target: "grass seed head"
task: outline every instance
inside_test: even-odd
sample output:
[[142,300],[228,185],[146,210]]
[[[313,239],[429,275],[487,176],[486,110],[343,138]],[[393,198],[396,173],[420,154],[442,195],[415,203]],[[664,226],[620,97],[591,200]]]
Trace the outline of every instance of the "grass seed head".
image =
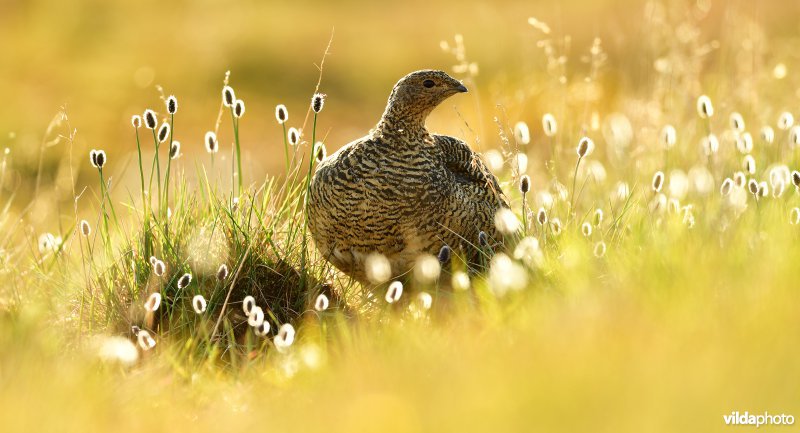
[[[631,191],[630,187],[627,182],[621,181],[617,184],[615,193],[616,199],[622,202],[626,201],[629,197],[631,195]],[[687,183],[689,181],[683,180]],[[672,172],[671,177],[672,179]]]
[[375,284],[380,284],[388,281],[391,277],[391,265],[388,259],[384,255],[377,253],[370,253],[366,258],[364,263],[366,276],[369,281]]
[[247,322],[249,326],[256,328],[262,325],[264,321],[265,316],[264,312],[262,308],[258,306],[254,306],[250,311]]
[[777,198],[781,197],[785,190],[786,184],[782,179],[777,180],[774,185],[770,185],[772,186],[772,197]]
[[107,162],[106,153],[102,150],[98,150],[96,153],[95,159],[95,163],[97,168],[102,169],[106,163]]
[[178,289],[182,289],[186,288],[191,282],[192,280],[192,276],[190,273],[186,273],[180,277],[177,283],[177,287]]
[[314,305],[315,310],[319,312],[321,312],[327,310],[329,306],[329,301],[328,297],[324,294],[319,294],[316,299]]
[[524,175],[520,178],[519,189],[522,194],[527,194],[530,190],[530,178],[528,175]]
[[668,211],[673,214],[677,214],[680,210],[681,206],[680,207],[680,202],[676,197],[675,199],[674,197],[669,199],[668,204]]
[[525,289],[528,285],[528,274],[525,268],[519,263],[513,260],[504,253],[501,252],[494,255],[491,260],[489,270],[489,276],[490,288],[496,296],[501,297],[510,292],[516,292]]
[[800,171],[794,170],[791,174],[791,178],[792,182],[795,187],[800,187]]
[[742,115],[737,112],[733,112],[730,116],[730,124],[733,131],[739,133],[743,132],[745,129],[745,123]]
[[147,109],[143,115],[145,127],[152,130],[155,130],[157,126],[157,116],[153,110]]
[[522,121],[518,121],[514,126],[514,132],[515,138],[518,144],[525,145],[529,144],[530,140],[530,133],[528,125]]
[[521,152],[516,154],[516,165],[517,173],[523,173],[527,171],[528,161],[528,156],[524,153]]
[[396,302],[401,298],[403,291],[403,286],[402,282],[398,281],[393,281],[388,287],[385,297],[386,303],[392,304]]
[[319,141],[314,146],[315,150],[314,154],[316,158],[317,162],[322,162],[327,156],[327,152],[326,147],[324,143],[320,141]]
[[657,171],[654,175],[652,180],[652,184],[651,184],[653,192],[659,193],[661,190],[663,186],[664,180],[664,176],[663,172],[659,171]]
[[770,184],[774,189],[778,182],[782,182],[786,184],[791,183],[791,174],[787,166],[783,165],[778,165],[773,167],[772,167],[769,173],[769,178]]
[[429,284],[435,282],[439,277],[441,270],[441,265],[437,257],[429,254],[424,254],[417,257],[414,268],[414,274],[415,280],[423,284]]
[[159,129],[157,135],[158,140],[160,143],[164,143],[169,137],[170,131],[170,127],[168,123],[164,122]]
[[423,291],[417,295],[417,300],[419,307],[423,310],[428,310],[431,308],[433,300],[432,296],[428,293]]
[[761,198],[767,197],[769,194],[769,187],[766,181],[762,181],[758,183],[758,196]]
[[234,108],[234,114],[236,118],[241,118],[245,113],[245,106],[244,101],[240,99],[235,101]]
[[295,330],[293,326],[289,323],[285,323],[280,327],[276,336],[275,337],[273,342],[279,351],[283,351],[287,349],[294,343],[295,339]]
[[675,127],[671,125],[667,125],[662,128],[661,134],[661,140],[662,144],[665,149],[670,149],[675,145],[677,138],[677,133]]
[[178,141],[173,141],[170,151],[170,159],[178,159],[181,155],[180,148],[181,150],[181,143]]
[[248,295],[243,299],[242,308],[245,315],[249,316],[252,310],[256,305],[255,298],[252,296]]
[[106,162],[106,156],[105,152],[101,150],[96,150],[94,149],[90,151],[89,157],[91,165],[95,168],[102,169]]
[[207,307],[207,300],[201,295],[199,294],[194,296],[192,300],[192,304],[194,311],[198,314],[202,314],[206,311]]
[[593,222],[595,227],[599,227],[602,223],[604,218],[604,214],[602,210],[603,209],[597,209],[595,210],[593,218]]
[[290,127],[288,131],[288,140],[290,145],[294,146],[298,144],[300,137],[300,133],[298,129],[294,127]]
[[546,137],[552,137],[556,135],[558,129],[556,120],[552,114],[547,113],[543,115],[542,120],[543,130]]
[[276,106],[276,118],[279,124],[284,124],[288,119],[288,111],[285,105],[281,104],[280,104]]
[[545,226],[543,225],[547,224],[548,218],[546,210],[544,208],[540,208],[537,213],[537,221],[540,225]]
[[539,245],[539,242],[537,238],[532,236],[526,236],[518,242],[514,249],[513,254],[514,258],[532,268],[537,267],[542,263],[543,255]]
[[39,252],[43,254],[49,252],[55,251],[55,236],[50,233],[45,233],[40,235],[38,239],[38,246]]
[[452,274],[451,283],[454,290],[460,291],[464,291],[470,289],[470,280],[468,274],[462,271],[458,271]]
[[498,150],[494,149],[490,149],[482,155],[485,161],[489,168],[493,172],[498,172],[503,170],[504,162],[504,158],[502,154]]
[[734,173],[734,175],[733,180],[737,187],[742,188],[744,188],[747,182],[747,178],[745,174],[740,171],[738,171]]
[[86,220],[81,220],[80,225],[81,234],[85,237],[89,237],[91,233],[91,227],[88,221]]
[[755,160],[752,155],[746,155],[744,159],[743,160],[743,168],[747,174],[755,174],[756,170],[756,164]]
[[796,125],[791,128],[789,136],[790,141],[789,143],[792,148],[794,148],[800,146],[800,125]]
[[594,147],[594,143],[591,139],[587,137],[580,138],[580,140],[576,150],[578,156],[581,159],[589,155],[592,151]]
[[791,209],[790,214],[790,224],[795,225],[796,225],[800,224],[800,208],[796,207],[795,207]]
[[729,178],[726,178],[721,185],[720,190],[721,195],[724,196],[728,196],[733,188],[734,184],[733,180]]
[[234,90],[229,86],[224,86],[222,92],[223,104],[227,107],[232,107],[235,103],[236,99]]
[[737,149],[740,153],[744,154],[748,154],[752,152],[753,148],[753,140],[752,136],[749,132],[745,132],[737,137],[736,142]]
[[263,320],[260,326],[254,328],[255,333],[260,337],[265,338],[267,337],[271,328],[269,321],[265,320]]
[[600,258],[604,256],[606,252],[606,246],[605,242],[601,241],[600,241],[595,244],[595,246],[593,252],[595,256],[595,257]]
[[136,129],[138,129],[141,127],[142,123],[142,117],[139,115],[133,115],[131,119],[132,126]]
[[760,132],[760,136],[763,141],[768,144],[772,144],[774,141],[774,133],[775,135],[773,128],[769,126],[765,126],[761,128]]
[[777,125],[778,129],[783,130],[787,130],[792,127],[794,123],[794,119],[793,115],[789,112],[782,112],[778,120]]
[[143,351],[147,351],[153,348],[156,344],[155,340],[148,331],[144,330],[140,330],[137,334],[137,340],[140,347]]
[[324,106],[325,101],[326,97],[326,94],[320,93],[315,93],[312,97],[312,108],[315,113],[320,113]]
[[656,193],[655,196],[649,205],[652,212],[659,212],[665,210],[667,207],[668,200],[665,194],[661,193]]
[[754,179],[750,179],[748,182],[748,188],[749,192],[755,196],[759,195],[759,186],[758,182]]
[[62,237],[58,236],[54,236],[53,238],[52,249],[54,252],[58,252],[60,249],[63,243],[63,241]]
[[157,311],[161,303],[162,299],[162,295],[158,292],[154,292],[149,296],[144,305],[145,309],[150,312]]
[[718,153],[719,148],[719,140],[715,134],[711,134],[704,136],[701,140],[701,145],[706,155],[710,155]]
[[178,103],[177,99],[174,95],[170,95],[167,99],[165,105],[166,103],[167,112],[172,115],[174,115],[177,111],[178,107]]
[[207,153],[217,153],[219,149],[219,144],[216,135],[213,131],[210,131],[205,134],[204,142]]
[[222,264],[218,269],[216,275],[217,280],[221,282],[228,278],[229,272],[228,266],[226,264]]
[[592,225],[588,222],[584,222],[581,227],[581,229],[583,236],[587,237],[587,238],[591,236],[592,232]]
[[89,155],[90,163],[94,168],[98,168],[97,164],[96,159],[97,150],[93,149],[91,149]]
[[714,110],[713,106],[709,97],[705,95],[701,95],[697,101],[697,111],[699,116],[703,119],[707,119],[713,116]]
[[516,233],[521,227],[521,223],[513,212],[507,208],[500,208],[495,215],[494,222],[497,229],[501,234],[510,235]]
[[553,218],[550,223],[551,229],[554,236],[558,236],[561,234],[562,230],[562,224],[559,218]]
[[134,364],[140,357],[135,345],[129,339],[118,336],[111,337],[103,337],[97,341],[97,354],[101,360],[110,363],[117,363],[124,366],[129,366]]

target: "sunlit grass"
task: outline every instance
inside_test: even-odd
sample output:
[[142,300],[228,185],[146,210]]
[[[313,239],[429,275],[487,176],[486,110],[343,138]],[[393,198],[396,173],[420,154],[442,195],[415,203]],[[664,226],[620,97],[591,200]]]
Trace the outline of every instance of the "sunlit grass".
[[[243,169],[240,133],[252,120],[235,88],[235,74],[223,78],[218,123],[208,125],[198,158],[172,157],[186,103],[164,98],[132,121],[133,191],[117,185],[125,159],[97,150],[90,155],[75,146],[77,132],[65,108],[48,128],[41,152],[49,151],[48,139],[67,146],[61,177],[69,179],[75,209],[56,209],[69,224],[39,233],[12,209],[16,196],[1,195],[0,276],[0,417],[8,431],[274,430],[279,431],[724,431],[722,416],[736,410],[800,415],[796,391],[800,380],[797,275],[800,254],[799,131],[789,110],[797,103],[790,93],[756,103],[712,89],[736,87],[732,77],[706,78],[683,51],[700,43],[692,38],[658,47],[651,88],[620,91],[619,101],[600,105],[604,73],[624,74],[608,63],[599,39],[581,51],[585,67],[580,77],[567,76],[568,42],[541,20],[531,19],[548,73],[542,92],[550,97],[534,125],[476,97],[498,132],[490,144],[474,142],[471,124],[463,127],[472,146],[485,146],[485,160],[501,179],[512,208],[496,215],[503,244],[477,239],[484,269],[467,270],[454,250],[420,258],[412,275],[400,282],[386,273],[385,257],[371,256],[366,275],[379,286],[370,291],[340,275],[316,253],[305,227],[305,199],[317,159],[326,157],[316,119],[326,117],[320,88],[308,88],[308,115],[276,107],[272,155],[286,170],[259,182]],[[441,47],[456,58],[454,72],[475,87],[481,83],[461,36]],[[747,82],[778,95],[775,71],[766,68]],[[2,156],[1,187],[14,157],[8,151]],[[76,174],[89,169],[96,178],[80,179]]]

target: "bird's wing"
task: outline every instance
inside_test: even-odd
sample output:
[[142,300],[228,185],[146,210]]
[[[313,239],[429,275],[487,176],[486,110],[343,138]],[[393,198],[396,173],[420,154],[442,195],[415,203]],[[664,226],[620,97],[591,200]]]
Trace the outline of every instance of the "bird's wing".
[[494,197],[501,206],[508,207],[507,201],[497,179],[490,171],[478,154],[470,149],[466,143],[454,137],[439,135],[433,135],[434,141],[441,149],[444,155],[445,161],[448,168],[457,178],[466,179],[471,183],[482,187]]

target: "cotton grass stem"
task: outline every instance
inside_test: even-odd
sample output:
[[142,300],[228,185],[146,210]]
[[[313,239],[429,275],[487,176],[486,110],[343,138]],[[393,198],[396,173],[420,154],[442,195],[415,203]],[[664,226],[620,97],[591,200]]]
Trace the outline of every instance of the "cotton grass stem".
[[167,166],[165,174],[164,195],[164,200],[163,207],[161,210],[162,216],[166,222],[167,211],[168,206],[169,208],[169,195],[170,181],[169,183],[170,176],[171,162],[172,158],[171,155],[173,143],[174,129],[174,114],[170,114],[170,133],[168,151]]
[[584,157],[579,157],[576,164],[573,175],[573,179],[570,197],[570,204],[569,206],[570,216],[574,214],[574,205],[575,207],[574,201],[576,186],[576,182],[579,168],[580,164]]
[[155,128],[152,131],[155,147],[155,154],[154,159],[155,171],[151,171],[149,186],[150,190],[152,190],[152,180],[155,173],[157,180],[157,208],[161,209],[162,204],[161,197],[161,175],[160,171],[159,150],[159,143]]
[[243,177],[242,172],[241,155],[239,135],[239,128],[238,121],[235,115],[233,106],[230,107],[231,116],[234,133],[235,150],[236,154],[237,169],[236,176],[237,176],[238,194],[236,194],[240,196],[242,192],[243,183],[242,178]]
[[150,256],[152,252],[151,250],[149,238],[150,234],[149,225],[149,219],[148,202],[146,194],[143,167],[143,161],[139,133],[139,127],[134,127],[137,146],[138,162],[140,175],[142,203],[143,209],[143,221],[144,231],[143,229],[144,241],[143,250],[145,256]]
[[106,191],[104,178],[103,174],[102,169],[98,169],[101,191],[101,210],[103,221],[104,233],[104,239],[107,246],[110,242],[110,233],[108,223],[108,215],[106,209]]
[[310,188],[310,182],[315,158],[313,154],[313,147],[316,142],[316,129],[318,113],[315,112],[313,117],[312,136],[311,145],[312,149],[309,153],[309,157],[308,170],[305,183],[304,212],[305,220],[303,224],[302,237],[301,264],[302,273],[301,278],[301,290],[305,289],[307,269],[308,251],[307,233],[308,221],[308,208]]
[[283,134],[283,138],[285,154],[285,161],[286,171],[287,179],[289,174],[290,169],[288,141],[287,134],[286,126],[285,122],[283,123],[282,124]]

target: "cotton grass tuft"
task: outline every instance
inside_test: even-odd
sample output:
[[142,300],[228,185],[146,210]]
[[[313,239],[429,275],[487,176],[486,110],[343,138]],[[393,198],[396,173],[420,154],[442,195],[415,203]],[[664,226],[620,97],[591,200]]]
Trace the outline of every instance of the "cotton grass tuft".
[[385,299],[387,303],[391,304],[395,303],[399,301],[402,295],[403,291],[403,284],[399,281],[393,281],[388,287],[386,292]]
[[198,314],[202,314],[206,311],[207,307],[207,300],[201,295],[199,294],[194,296],[192,300],[192,304],[194,311]]

